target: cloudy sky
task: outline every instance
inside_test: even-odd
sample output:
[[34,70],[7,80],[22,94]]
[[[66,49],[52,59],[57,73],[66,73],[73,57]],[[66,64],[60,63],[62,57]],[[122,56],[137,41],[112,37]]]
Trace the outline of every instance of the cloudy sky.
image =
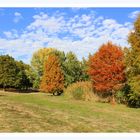
[[102,43],[106,43],[107,41],[111,41],[123,47],[128,47],[129,45],[127,41],[127,37],[129,32],[133,29],[133,23],[140,10],[140,8],[2,8],[0,11],[0,54],[8,54],[14,57],[15,59],[24,61],[26,63],[30,63],[33,52],[43,47],[52,47],[66,52],[73,51],[78,57],[80,59],[88,56],[89,52],[92,53],[96,52]]

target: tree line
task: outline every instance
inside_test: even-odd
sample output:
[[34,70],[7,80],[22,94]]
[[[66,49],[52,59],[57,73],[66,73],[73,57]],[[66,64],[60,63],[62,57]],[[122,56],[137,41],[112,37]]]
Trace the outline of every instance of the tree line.
[[140,14],[134,23],[134,29],[128,36],[128,42],[131,47],[129,48],[124,48],[115,44],[111,42],[107,42],[106,44],[101,45],[98,51],[92,55],[90,53],[88,59],[83,58],[82,61],[79,61],[74,53],[72,52],[65,53],[62,51],[57,50],[53,48],[44,48],[40,49],[33,54],[31,62],[31,65],[24,64],[22,61],[17,61],[13,58],[8,55],[0,55],[0,87],[5,89],[6,88],[14,88],[22,90],[23,89],[34,88],[44,92],[51,93],[55,95],[61,94],[64,90],[66,88],[73,83],[80,81],[91,81],[93,89],[98,95],[103,97],[106,96],[111,96],[113,103],[117,92],[121,93],[121,98],[125,99],[133,106],[140,107],[140,63]]

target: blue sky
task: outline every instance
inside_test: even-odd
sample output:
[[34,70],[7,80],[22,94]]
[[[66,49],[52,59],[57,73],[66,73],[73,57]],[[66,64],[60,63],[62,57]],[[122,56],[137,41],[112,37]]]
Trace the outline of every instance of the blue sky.
[[30,63],[31,58],[33,53],[40,48],[45,47],[52,47],[66,52],[73,51],[78,57],[80,59],[83,57],[87,57],[89,53],[95,53],[101,45],[101,44],[106,42],[111,41],[123,47],[129,47],[127,40],[128,33],[133,29],[133,24],[140,10],[140,8],[1,8],[0,11],[0,54],[8,54],[12,56],[18,60],[22,60],[26,63]]

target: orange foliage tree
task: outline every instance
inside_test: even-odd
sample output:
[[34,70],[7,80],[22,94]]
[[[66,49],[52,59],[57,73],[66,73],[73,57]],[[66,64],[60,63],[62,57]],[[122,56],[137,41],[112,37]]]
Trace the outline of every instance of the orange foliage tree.
[[64,86],[64,77],[63,73],[61,69],[60,63],[58,57],[55,55],[50,55],[44,65],[44,73],[41,80],[40,89],[41,91],[49,93],[54,93],[52,94],[57,95],[63,92]]
[[115,92],[121,88],[125,80],[125,74],[124,70],[125,70],[124,60],[124,56],[123,52],[121,48],[115,45],[110,42],[106,43],[108,44],[103,44],[100,48],[98,52],[97,52],[92,56],[90,56],[89,61],[89,74],[93,83],[93,87],[95,91],[102,93],[108,93],[112,95],[112,100],[113,104],[115,102],[114,97]]

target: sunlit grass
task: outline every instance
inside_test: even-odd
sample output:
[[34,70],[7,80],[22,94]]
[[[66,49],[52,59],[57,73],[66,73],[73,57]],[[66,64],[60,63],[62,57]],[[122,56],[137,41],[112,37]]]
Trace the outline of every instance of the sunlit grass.
[[53,96],[41,93],[33,93],[29,94],[25,93],[20,94],[16,93],[10,93],[0,92],[0,132],[140,132],[140,109],[129,108],[123,105],[117,105],[113,106],[110,104],[91,101],[78,101],[70,99],[64,96]]

